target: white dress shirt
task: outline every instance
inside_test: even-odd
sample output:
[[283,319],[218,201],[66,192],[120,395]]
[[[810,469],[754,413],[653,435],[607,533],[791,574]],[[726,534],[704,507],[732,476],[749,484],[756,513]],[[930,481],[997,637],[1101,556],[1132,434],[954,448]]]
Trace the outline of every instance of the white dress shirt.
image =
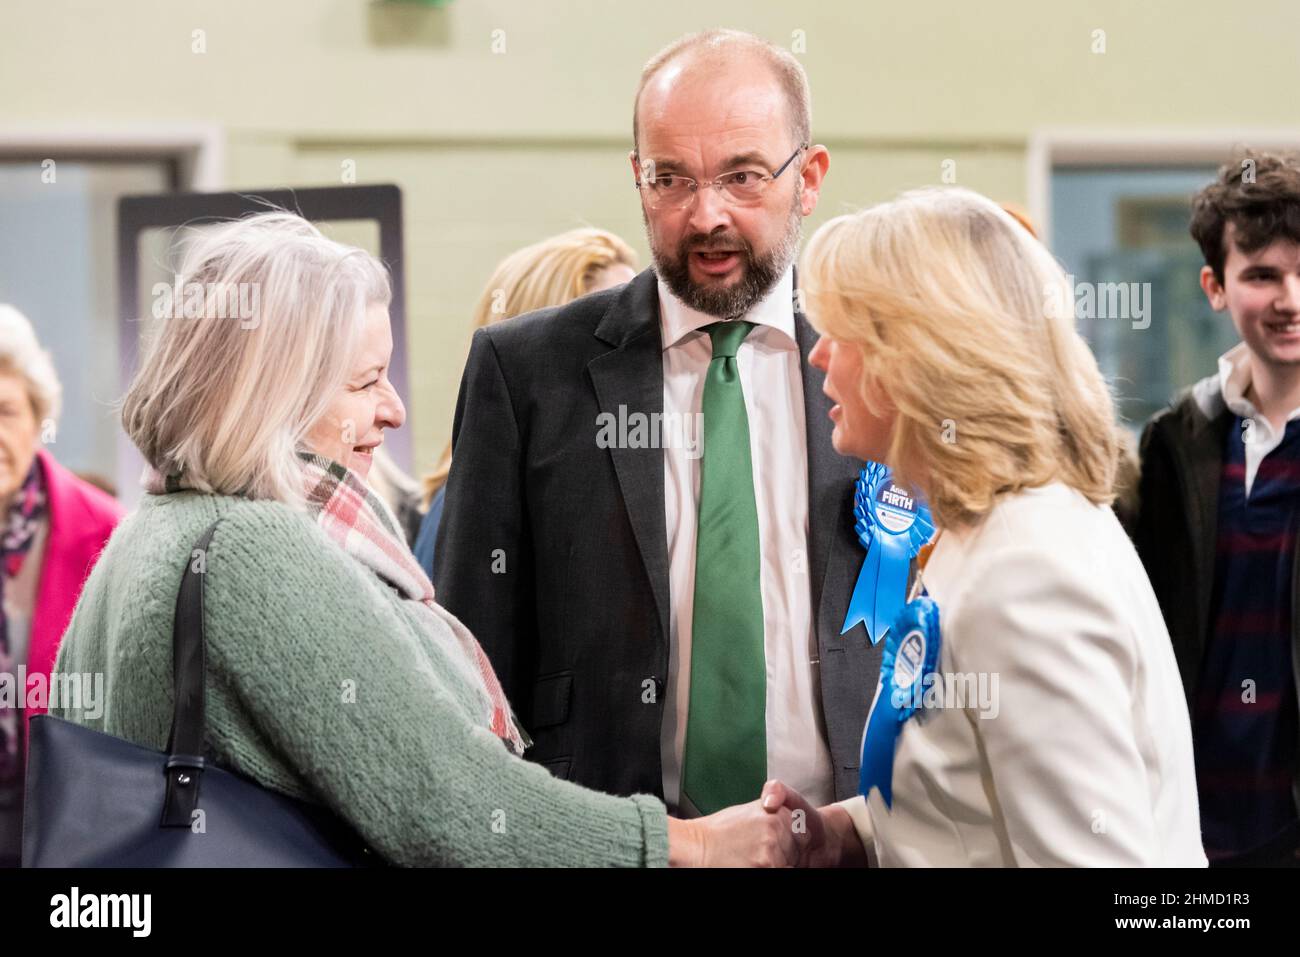
[[938,672],[997,676],[996,692],[983,701],[945,702],[960,705],[919,712],[903,724],[894,753],[891,809],[877,791],[844,802],[864,843],[883,866],[1204,866],[1190,724],[1178,668],[1159,606],[1135,550],[1110,509],[1092,504],[1078,492],[1059,483],[1001,497],[982,523],[963,532],[944,531],[922,576],[939,609],[941,640]]
[[[1218,361],[1218,379],[1224,403],[1231,412],[1252,423],[1243,438],[1245,458],[1245,493],[1249,496],[1261,461],[1280,444],[1285,436],[1285,429],[1276,429],[1267,417],[1259,413],[1251,401],[1246,397],[1251,385],[1250,355],[1244,341],[1226,352]],[[1289,414],[1288,421],[1300,418],[1300,407]]]
[[[760,568],[766,674],[766,740],[769,778],[779,778],[819,805],[833,800],[833,773],[820,704],[807,551],[808,511],[807,453],[800,353],[794,327],[792,270],[788,270],[771,291],[742,318],[756,325],[740,346],[736,358],[747,411],[761,556]],[[670,593],[670,657],[661,740],[664,796],[670,810],[678,806],[689,701],[693,602],[701,444],[694,453],[663,443]],[[713,346],[703,327],[719,320],[686,306],[659,280],[665,415],[699,413]]]

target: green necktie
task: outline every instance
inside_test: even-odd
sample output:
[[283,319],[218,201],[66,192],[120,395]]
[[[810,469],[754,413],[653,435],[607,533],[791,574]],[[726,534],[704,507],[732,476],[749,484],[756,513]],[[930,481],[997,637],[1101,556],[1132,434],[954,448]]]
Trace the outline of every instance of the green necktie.
[[682,777],[682,797],[701,815],[757,799],[767,775],[765,713],[766,693],[763,608],[761,601],[759,535],[752,471],[749,426],[736,358],[738,347],[754,326],[740,320],[707,325],[713,349],[702,398],[703,447],[698,508],[689,705]]

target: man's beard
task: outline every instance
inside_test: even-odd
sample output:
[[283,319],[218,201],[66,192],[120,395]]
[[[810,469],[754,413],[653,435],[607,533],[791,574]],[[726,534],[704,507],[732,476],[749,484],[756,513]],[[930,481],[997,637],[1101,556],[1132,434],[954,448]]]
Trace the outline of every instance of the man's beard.
[[[672,253],[658,247],[643,208],[643,214],[656,272],[676,297],[696,311],[723,319],[731,319],[741,317],[765,297],[790,266],[797,252],[802,222],[800,194],[796,193],[787,220],[784,234],[775,246],[763,256],[755,256],[751,245],[737,234],[717,233],[709,235],[695,233],[686,237]],[[689,258],[692,253],[716,249],[736,249],[741,257],[742,278],[730,286],[707,286],[696,283],[690,276]]]

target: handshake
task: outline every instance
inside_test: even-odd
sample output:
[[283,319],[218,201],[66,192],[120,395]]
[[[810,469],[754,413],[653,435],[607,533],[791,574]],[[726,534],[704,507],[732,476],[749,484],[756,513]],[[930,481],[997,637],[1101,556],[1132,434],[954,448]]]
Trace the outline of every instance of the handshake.
[[817,809],[798,793],[775,779],[766,783],[758,800],[693,820],[668,819],[669,866],[722,867],[820,867],[867,866],[867,855],[848,812],[836,803]]

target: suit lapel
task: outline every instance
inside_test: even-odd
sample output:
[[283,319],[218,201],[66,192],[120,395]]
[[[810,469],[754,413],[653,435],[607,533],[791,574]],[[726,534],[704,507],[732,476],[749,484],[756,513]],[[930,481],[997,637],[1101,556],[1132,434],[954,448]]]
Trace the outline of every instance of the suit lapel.
[[[648,417],[663,414],[662,352],[656,274],[649,268],[633,279],[611,306],[595,330],[595,336],[614,347],[590,361],[587,366],[600,411],[621,422],[637,412]],[[655,447],[628,448],[619,443],[610,452],[629,520],[651,584],[666,648],[669,634],[669,570],[666,529],[663,450]]]

